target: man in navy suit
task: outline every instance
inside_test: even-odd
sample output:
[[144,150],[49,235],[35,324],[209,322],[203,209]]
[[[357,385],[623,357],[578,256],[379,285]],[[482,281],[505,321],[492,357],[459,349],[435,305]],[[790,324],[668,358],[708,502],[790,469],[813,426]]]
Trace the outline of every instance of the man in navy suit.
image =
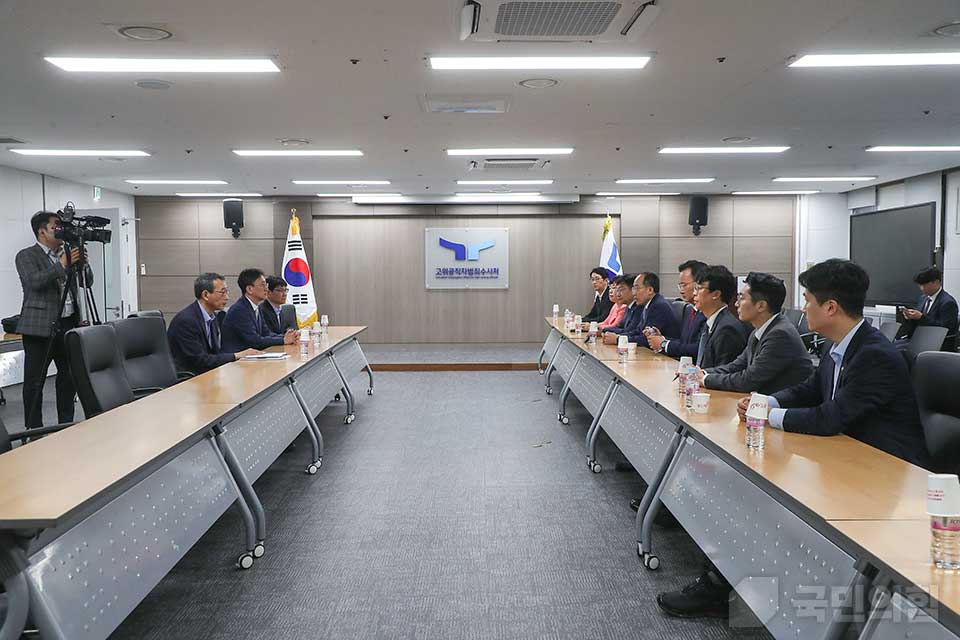
[[229,298],[227,288],[222,275],[215,273],[203,273],[194,281],[195,302],[190,304],[176,314],[170,323],[167,332],[172,354],[179,370],[200,374],[247,355],[261,353],[254,349],[248,349],[237,353],[221,351],[221,329],[224,318],[223,310]]
[[641,319],[642,305],[638,304],[634,296],[632,285],[636,277],[632,274],[627,274],[616,277],[612,285],[619,287],[620,296],[622,303],[628,305],[623,318],[617,326],[606,329],[603,334],[603,343],[608,344],[616,344],[619,334],[627,334],[636,329]]
[[[870,277],[861,267],[848,260],[832,259],[813,266],[798,277],[804,289],[805,311],[810,329],[832,341],[834,346],[820,361],[820,365],[806,381],[768,396],[770,404],[769,423],[771,427],[791,432],[823,436],[845,434],[914,464],[924,465],[927,457],[925,441],[910,376],[904,359],[891,342],[865,321],[862,314]],[[656,603],[668,614],[681,617],[724,616],[728,614],[728,600],[731,587],[712,566],[692,584],[680,591],[658,594]],[[749,398],[743,398],[738,405],[741,420],[745,420]]]
[[635,279],[632,291],[638,305],[642,305],[639,322],[634,328],[627,331],[629,341],[644,347],[649,347],[648,335],[662,335],[668,338],[678,338],[680,328],[679,323],[668,301],[659,293],[660,285],[658,274],[650,272],[641,272]]
[[729,305],[737,295],[737,280],[726,267],[719,265],[706,266],[699,271],[695,291],[695,303],[698,309],[706,318],[704,331],[700,333],[698,349],[693,362],[702,369],[725,365],[735,360],[746,346],[747,335],[742,324],[736,316],[730,312]]
[[242,293],[241,297],[227,312],[222,328],[222,348],[227,351],[240,351],[247,348],[264,349],[271,346],[296,343],[299,337],[299,331],[291,329],[280,335],[271,332],[260,314],[260,304],[267,299],[268,290],[264,274],[260,269],[250,268],[242,270],[238,278],[238,285]]
[[671,340],[661,335],[648,335],[648,340],[651,350],[663,352],[672,357],[678,358],[684,356],[693,357],[697,355],[700,334],[706,322],[706,317],[694,307],[694,292],[697,274],[706,264],[697,260],[687,260],[678,266],[679,275],[678,287],[681,299],[685,303],[681,313],[680,335],[677,339]]
[[908,321],[900,332],[905,336],[911,336],[918,326],[937,326],[946,328],[948,332],[947,337],[943,345],[943,351],[955,351],[958,327],[958,304],[955,298],[942,288],[942,271],[935,266],[925,268],[915,275],[913,280],[918,286],[922,294],[915,309],[904,309],[903,316]]
[[270,275],[266,279],[268,296],[266,300],[260,304],[260,316],[272,334],[282,335],[290,328],[297,328],[295,324],[291,325],[287,319],[282,316],[281,309],[286,303],[288,284],[282,277]]

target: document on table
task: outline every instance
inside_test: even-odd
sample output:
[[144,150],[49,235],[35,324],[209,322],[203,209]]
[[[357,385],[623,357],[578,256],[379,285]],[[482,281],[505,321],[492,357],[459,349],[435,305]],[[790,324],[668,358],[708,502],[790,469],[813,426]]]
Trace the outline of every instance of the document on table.
[[289,354],[285,353],[279,353],[271,352],[269,353],[258,354],[245,356],[241,359],[246,360],[278,360],[285,359],[289,358]]

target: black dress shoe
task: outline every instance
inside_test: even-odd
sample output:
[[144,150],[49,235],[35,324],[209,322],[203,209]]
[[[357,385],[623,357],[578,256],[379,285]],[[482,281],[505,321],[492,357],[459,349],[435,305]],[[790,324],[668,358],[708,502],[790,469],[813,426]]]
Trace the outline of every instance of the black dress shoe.
[[659,607],[666,613],[674,617],[687,618],[699,618],[703,617],[718,618],[729,618],[729,597],[732,589],[721,576],[708,571],[703,574],[690,584],[677,591],[658,594],[656,600]]

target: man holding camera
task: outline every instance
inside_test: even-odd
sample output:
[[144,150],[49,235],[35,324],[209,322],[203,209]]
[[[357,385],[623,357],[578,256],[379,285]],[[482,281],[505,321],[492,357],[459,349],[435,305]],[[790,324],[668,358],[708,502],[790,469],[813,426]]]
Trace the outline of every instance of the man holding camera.
[[[37,239],[37,243],[18,252],[15,262],[23,291],[23,302],[17,332],[23,335],[24,365],[23,398],[26,429],[42,427],[42,394],[49,363],[47,351],[57,367],[56,388],[58,423],[73,422],[75,389],[64,341],[64,333],[78,326],[81,320],[80,307],[81,301],[75,279],[68,280],[68,269],[82,263],[85,270],[84,285],[90,288],[94,274],[76,246],[66,252],[63,240],[55,236],[61,224],[61,217],[54,212],[41,211],[31,216],[31,227]],[[60,306],[63,293],[68,281],[71,283],[62,312]]]

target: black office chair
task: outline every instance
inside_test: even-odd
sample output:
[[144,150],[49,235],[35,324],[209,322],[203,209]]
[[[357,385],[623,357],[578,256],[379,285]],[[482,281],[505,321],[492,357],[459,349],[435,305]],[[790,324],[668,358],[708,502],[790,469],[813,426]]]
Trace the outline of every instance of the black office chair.
[[6,426],[0,417],[0,454],[8,452],[13,448],[12,443],[16,441],[24,442],[29,439],[37,438],[46,435],[57,432],[73,425],[76,422],[63,423],[16,432],[8,432]]
[[935,326],[919,326],[914,331],[911,337],[908,345],[906,351],[914,360],[921,353],[929,351],[940,351],[948,332],[947,328]]
[[960,354],[926,350],[917,356],[913,371],[913,380],[928,453],[930,457],[930,470],[942,473],[960,473],[960,395],[954,391],[960,387]]
[[118,320],[111,322],[116,332],[118,348],[123,358],[124,368],[129,385],[133,388],[135,397],[139,398],[154,392],[171,386],[184,379],[193,377],[189,372],[177,372],[167,338],[166,330],[162,317],[145,316]]
[[131,313],[126,317],[131,318],[156,317],[162,318],[164,317],[162,311],[158,310],[142,310],[135,312]]
[[124,367],[123,358],[117,345],[117,334],[112,324],[74,328],[64,335],[72,372],[78,395],[86,417],[90,418],[111,409],[133,401],[135,397],[133,389],[128,381]]
[[882,322],[879,328],[880,333],[889,340],[894,341],[898,332],[900,331],[901,324],[897,322]]
[[678,327],[682,323],[685,310],[687,310],[688,304],[682,300],[678,299],[676,300],[671,300],[670,303],[675,319],[678,324]]
[[280,309],[281,333],[289,329],[297,329],[299,326],[295,306],[291,304],[283,304]]
[[788,308],[782,309],[782,313],[793,325],[795,327],[800,328],[800,322],[804,319],[804,315],[802,311],[798,309]]

